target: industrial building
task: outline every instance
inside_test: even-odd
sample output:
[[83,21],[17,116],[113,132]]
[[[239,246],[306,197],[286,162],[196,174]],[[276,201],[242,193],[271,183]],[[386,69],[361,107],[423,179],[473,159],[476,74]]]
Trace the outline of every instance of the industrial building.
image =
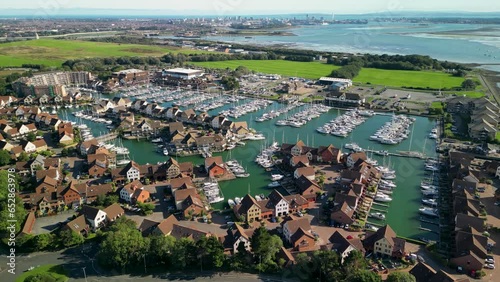
[[180,68],[173,68],[175,69],[163,70],[162,72],[162,76],[165,77],[165,76],[173,78],[185,79],[187,80],[192,79],[203,76],[204,73],[203,70],[190,69]]

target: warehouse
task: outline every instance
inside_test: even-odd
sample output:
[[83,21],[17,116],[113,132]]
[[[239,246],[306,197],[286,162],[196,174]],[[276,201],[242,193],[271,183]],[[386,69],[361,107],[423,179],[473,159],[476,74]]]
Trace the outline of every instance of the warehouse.
[[187,79],[191,79],[195,78],[200,77],[204,74],[203,70],[189,69],[179,68],[175,68],[175,69],[164,70],[163,72],[163,76],[168,76],[174,78]]

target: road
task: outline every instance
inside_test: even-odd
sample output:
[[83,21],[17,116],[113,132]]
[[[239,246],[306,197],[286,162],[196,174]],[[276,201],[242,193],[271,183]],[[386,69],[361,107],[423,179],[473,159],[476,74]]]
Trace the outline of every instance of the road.
[[[239,273],[234,272],[221,274],[212,272],[164,273],[158,273],[147,275],[120,275],[119,272],[100,269],[95,260],[95,255],[97,252],[97,246],[86,245],[61,251],[49,253],[35,253],[28,255],[17,256],[16,265],[16,275],[9,274],[5,266],[5,254],[2,254],[0,274],[0,281],[5,282],[14,282],[16,278],[26,271],[31,266],[38,266],[50,264],[62,265],[69,274],[71,282],[129,281],[144,281],[144,282],[165,280],[176,281],[239,281],[243,282],[266,281],[294,281],[289,279],[282,279],[277,277],[253,274]],[[85,268],[85,278],[83,268]]]

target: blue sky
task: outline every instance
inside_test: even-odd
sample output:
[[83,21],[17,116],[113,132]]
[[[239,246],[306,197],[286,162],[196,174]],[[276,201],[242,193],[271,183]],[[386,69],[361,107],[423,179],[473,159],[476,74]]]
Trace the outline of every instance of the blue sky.
[[327,0],[211,0],[141,0],[137,1],[119,0],[16,0],[3,2],[0,10],[19,9],[26,9],[60,11],[79,8],[116,9],[166,10],[181,14],[186,14],[190,13],[215,15],[216,14],[281,13],[308,13],[315,12],[343,14],[348,13],[390,12],[413,11],[456,11],[479,12],[491,12],[500,11],[500,1],[496,0],[418,0],[355,0],[351,1]]

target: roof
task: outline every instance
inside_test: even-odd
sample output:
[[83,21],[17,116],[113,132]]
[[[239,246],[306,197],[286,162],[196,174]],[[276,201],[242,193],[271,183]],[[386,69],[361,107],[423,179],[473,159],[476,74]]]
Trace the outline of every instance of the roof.
[[113,219],[124,214],[124,210],[118,203],[114,203],[103,210],[107,215],[108,220],[109,219]]
[[143,235],[144,236],[148,236],[151,232],[159,223],[160,222],[153,221],[148,219],[144,219],[138,229]]
[[192,69],[180,68],[175,68],[171,69],[165,70],[165,72],[169,73],[180,74],[189,75],[200,74],[204,72],[201,70]]
[[366,238],[365,236],[364,244],[367,245],[373,246],[375,242],[379,241],[380,239],[384,238],[393,246],[395,245],[394,240],[397,236],[393,229],[388,225],[383,226],[385,227],[379,228],[376,232],[369,234],[367,233]]
[[78,233],[86,229],[87,225],[84,215],[80,215],[73,220],[67,223],[66,226],[66,227],[75,232]]
[[191,188],[195,188],[194,183],[193,185],[192,178],[190,177],[182,177],[184,178],[179,178],[171,179],[170,181],[170,185],[175,191],[175,189],[184,188],[186,189]]
[[311,230],[311,226],[309,221],[307,218],[303,217],[303,218],[294,219],[290,220],[284,222],[283,226],[287,225],[287,228],[290,232],[292,234],[296,233],[299,228],[301,228],[306,231],[310,231]]
[[182,224],[184,224],[184,222],[180,222],[178,223],[174,223],[173,226],[172,230],[171,235],[177,239],[186,238],[190,238],[194,240],[195,241],[197,241],[203,237],[208,237],[211,233],[199,230],[195,228],[194,227],[181,225]]
[[314,240],[314,236],[307,230],[303,229],[305,228],[299,227],[296,232],[294,232],[290,239],[292,243],[293,242],[294,243],[300,240],[304,236]]
[[480,232],[483,232],[485,228],[485,221],[481,218],[461,213],[458,213],[455,218],[455,227],[458,229],[463,229],[469,227],[471,227]]
[[241,214],[247,214],[248,210],[254,205],[260,208],[259,204],[257,202],[251,195],[247,194],[241,201],[240,207],[238,209],[238,213]]
[[85,205],[81,208],[80,215],[84,215],[86,219],[92,219],[92,220],[96,218],[100,210],[98,208]]
[[195,188],[191,188],[189,189],[184,189],[176,190],[174,194],[175,201],[178,202],[184,201],[186,199],[190,196],[195,196],[199,194]]
[[411,274],[416,278],[416,282],[428,282],[436,273],[436,272],[433,268],[426,264],[421,262],[420,262],[412,268],[409,272]]
[[21,233],[26,234],[30,234],[32,231],[32,229],[36,220],[34,212],[29,212],[23,226]]
[[273,190],[269,195],[268,197],[269,199],[269,203],[275,206],[282,200],[287,201],[283,195],[279,192],[277,190]]
[[298,177],[302,176],[303,175],[307,177],[310,176],[315,176],[315,171],[313,167],[299,167],[301,168],[297,168],[295,172],[296,172]]
[[178,222],[177,218],[173,215],[170,215],[170,216],[159,223],[156,230],[165,236],[170,234],[172,232],[174,224],[177,224]]

